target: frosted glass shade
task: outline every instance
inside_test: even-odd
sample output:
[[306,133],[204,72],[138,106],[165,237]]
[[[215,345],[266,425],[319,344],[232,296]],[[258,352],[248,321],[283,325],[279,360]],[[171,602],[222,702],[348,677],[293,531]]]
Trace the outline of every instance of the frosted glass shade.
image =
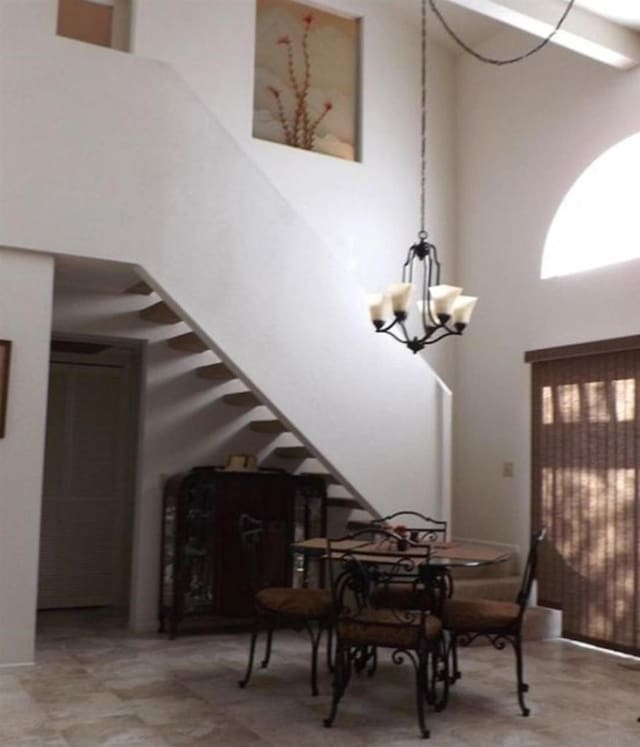
[[368,302],[371,320],[385,322],[391,315],[391,301],[389,295],[385,293],[377,293],[368,295]]
[[448,285],[437,285],[429,287],[429,292],[431,300],[431,309],[436,318],[441,315],[450,316],[455,302],[462,292],[462,288]]
[[460,295],[456,299],[453,305],[452,312],[452,322],[455,324],[468,324],[473,311],[478,299],[477,297]]
[[390,297],[394,314],[400,312],[407,315],[415,289],[415,284],[411,283],[395,283],[389,286],[388,293]]

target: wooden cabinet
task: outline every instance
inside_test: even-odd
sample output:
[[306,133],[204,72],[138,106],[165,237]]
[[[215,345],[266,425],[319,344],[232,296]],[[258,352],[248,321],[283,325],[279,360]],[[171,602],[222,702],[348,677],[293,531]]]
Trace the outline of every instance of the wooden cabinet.
[[266,522],[269,545],[270,579],[273,585],[305,585],[313,581],[305,558],[292,554],[291,543],[295,540],[326,534],[326,492],[324,479],[311,475],[293,475],[276,471],[233,472],[212,468],[196,468],[189,472],[171,476],[164,489],[159,612],[160,629],[175,637],[178,627],[208,629],[245,625],[254,615],[253,596],[248,583],[246,563],[241,548],[238,525],[241,514],[247,513]]

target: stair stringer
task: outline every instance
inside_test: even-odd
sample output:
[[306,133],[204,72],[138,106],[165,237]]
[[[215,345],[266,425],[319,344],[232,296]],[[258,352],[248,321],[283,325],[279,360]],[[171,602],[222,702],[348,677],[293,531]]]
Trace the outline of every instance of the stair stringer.
[[448,440],[449,394],[423,359],[372,333],[365,309],[365,293],[340,261],[271,184],[208,109],[167,65],[44,34],[25,43],[18,4],[10,2],[2,19],[4,40],[0,54],[0,102],[3,112],[0,146],[3,173],[0,185],[0,244],[16,248],[134,263],[165,299],[292,429],[372,512],[380,515],[403,507],[447,517],[449,444]]

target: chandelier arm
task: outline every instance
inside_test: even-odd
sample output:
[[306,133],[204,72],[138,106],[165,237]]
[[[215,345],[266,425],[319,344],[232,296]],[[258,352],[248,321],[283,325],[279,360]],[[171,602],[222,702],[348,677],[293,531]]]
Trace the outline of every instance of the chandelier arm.
[[395,326],[398,322],[397,318],[394,318],[387,326],[383,326],[377,329],[376,330],[376,331],[381,332],[387,332]]
[[384,333],[389,335],[394,339],[399,342],[406,345],[408,341],[408,339],[404,339],[400,337],[394,333],[390,331],[390,327],[386,329],[380,329],[375,331],[379,332]]
[[547,45],[558,32],[566,19],[574,4],[575,0],[570,0],[555,27],[549,35],[525,53],[511,58],[492,58],[481,54],[473,49],[458,36],[454,30],[450,27],[440,11],[437,7],[435,0],[429,0],[429,5],[445,30],[454,41],[465,51],[480,61],[489,64],[501,66],[516,63],[524,60],[539,51]]
[[405,323],[402,320],[398,319],[398,322],[402,330],[405,339],[405,343],[406,343],[411,339],[410,336],[407,331]]
[[[430,257],[426,257],[424,261],[422,298],[423,298],[422,319],[422,325],[424,332],[425,341],[433,332],[438,325],[438,321],[435,320],[431,306],[431,296],[430,292],[431,278],[431,266]],[[427,319],[431,322],[431,327],[427,323]]]
[[458,336],[462,334],[462,332],[454,330],[450,330],[449,328],[443,327],[445,331],[437,337],[432,337],[425,339],[421,341],[423,345],[430,345],[435,343],[449,336]]

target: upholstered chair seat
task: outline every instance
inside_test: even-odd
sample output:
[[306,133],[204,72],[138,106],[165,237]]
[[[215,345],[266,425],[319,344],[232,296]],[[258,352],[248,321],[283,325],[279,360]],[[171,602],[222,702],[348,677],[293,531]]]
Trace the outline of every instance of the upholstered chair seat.
[[330,615],[332,608],[332,596],[329,590],[310,588],[296,588],[268,587],[257,592],[256,597],[257,603],[266,610],[276,614],[306,618],[324,618]]
[[486,599],[470,600],[461,600],[449,599],[445,604],[443,616],[445,627],[456,632],[493,630],[499,628],[507,628],[511,625],[517,625],[520,612],[520,606],[513,602],[498,601]]
[[[354,617],[338,622],[338,634],[350,645],[370,645],[401,649],[406,648],[415,648],[418,644],[421,633],[417,623],[421,620],[419,615],[392,609],[378,609],[364,608]],[[441,635],[443,624],[437,617],[429,615],[423,620],[424,630],[424,637],[429,640],[435,640]]]

